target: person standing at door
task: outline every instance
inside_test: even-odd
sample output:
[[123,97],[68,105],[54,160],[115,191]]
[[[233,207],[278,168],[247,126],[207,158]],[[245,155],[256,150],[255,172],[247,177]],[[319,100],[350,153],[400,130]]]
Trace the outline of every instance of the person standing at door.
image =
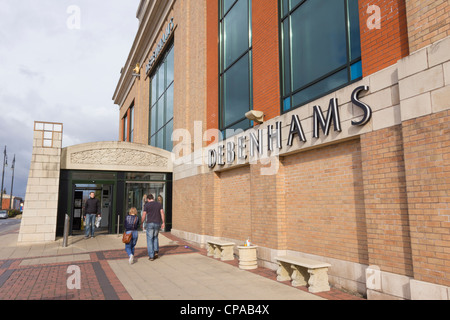
[[99,200],[95,198],[95,194],[94,192],[90,192],[90,198],[86,200],[84,208],[85,231],[85,238],[94,237],[95,225],[95,218],[96,216],[100,217],[101,213],[101,207],[100,202]]
[[160,229],[164,229],[165,225],[165,216],[163,208],[161,203],[154,201],[154,198],[152,194],[149,194],[147,198],[147,202],[144,207],[144,210],[142,220],[146,222],[147,249],[148,249],[149,260],[153,261],[154,259],[158,258],[159,246],[159,240],[158,238]]
[[126,218],[125,221],[125,230],[127,234],[132,233],[132,237],[130,242],[127,244],[125,244],[125,250],[127,253],[129,257],[129,263],[132,264],[134,263],[134,258],[135,248],[138,238],[138,229],[140,224],[140,220],[138,215],[137,214],[137,209],[134,207],[130,209],[129,214]]
[[142,206],[141,215],[142,223],[144,232],[146,228],[145,224],[145,222],[142,218],[143,218],[144,207],[147,202],[147,194],[144,194],[142,200]]

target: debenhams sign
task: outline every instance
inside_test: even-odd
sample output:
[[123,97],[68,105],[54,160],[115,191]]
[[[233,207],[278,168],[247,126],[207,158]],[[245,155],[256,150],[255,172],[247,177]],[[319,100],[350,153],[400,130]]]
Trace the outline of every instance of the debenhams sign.
[[175,27],[174,20],[173,16],[169,22],[166,28],[162,37],[158,43],[156,49],[152,54],[146,67],[146,73],[148,74],[152,68],[159,56],[166,43],[172,34]]
[[[227,142],[226,150],[224,145],[220,145],[215,149],[208,150],[208,165],[212,170],[216,165],[223,166],[227,164],[233,164],[236,158],[236,152],[238,160],[245,161],[247,157],[246,152],[247,144],[247,140],[251,141],[249,152],[252,159],[257,153],[261,156],[264,152],[263,139],[263,130],[260,129],[255,132],[250,132],[248,136],[241,136],[237,138],[237,147],[235,142]],[[338,132],[342,131],[337,99],[334,98],[330,100],[326,119],[320,106],[313,106],[313,138],[319,139],[320,128],[326,136],[329,134],[332,122],[334,125],[334,130]],[[369,86],[362,86],[355,89],[351,96],[351,102],[363,111],[363,117],[358,121],[351,121],[353,126],[364,126],[370,121],[373,109],[359,99],[359,94],[363,91],[369,91]],[[274,151],[274,141],[278,150],[282,150],[282,122],[278,121],[275,125],[275,131],[272,125],[267,126],[267,149],[270,153]],[[295,138],[299,139],[302,143],[307,141],[298,115],[294,114],[292,117],[287,144],[288,146],[292,146]]]

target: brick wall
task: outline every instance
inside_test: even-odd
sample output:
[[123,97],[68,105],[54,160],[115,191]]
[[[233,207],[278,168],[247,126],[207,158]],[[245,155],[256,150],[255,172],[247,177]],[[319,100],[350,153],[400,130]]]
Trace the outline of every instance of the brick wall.
[[[209,1],[188,0],[177,0],[174,6],[174,11],[173,15],[176,28],[174,35],[174,66],[175,70],[174,79],[174,130],[179,129],[183,129],[188,130],[192,138],[190,142],[190,150],[194,150],[194,122],[201,121],[203,125],[202,132],[206,131],[206,118],[207,110],[205,110],[207,90],[205,90],[207,84],[206,79],[207,60],[206,37],[207,27],[206,22],[207,8],[206,6]],[[190,141],[181,141],[187,145]],[[176,140],[173,145],[178,145]]]
[[206,20],[207,29],[206,27],[207,47],[206,61],[207,69],[206,73],[207,81],[206,87],[207,95],[206,101],[207,119],[206,118],[207,125],[207,129],[218,129],[219,125],[219,112],[218,108],[219,94],[219,76],[218,72],[219,68],[219,43],[218,36],[219,32],[218,25],[218,18],[219,14],[218,5],[218,1],[206,1]]
[[239,239],[243,242],[251,235],[252,229],[251,225],[252,223],[251,205],[252,201],[250,194],[250,169],[248,166],[235,170],[223,172],[220,174],[221,186],[221,204],[221,236],[226,238]]
[[367,246],[366,225],[364,213],[364,204],[361,163],[361,153],[358,139],[337,145],[316,149],[306,152],[286,157],[284,162],[286,174],[286,195],[287,227],[287,249],[297,251],[360,263],[367,263]]
[[403,122],[403,131],[405,151],[405,164],[407,172],[406,181],[408,196],[408,204],[411,233],[411,242],[414,265],[414,278],[418,280],[450,286],[450,248],[450,193],[450,144],[449,140],[450,130],[450,111],[449,110]]
[[414,52],[420,49],[444,38],[450,35],[450,5],[448,0],[406,0],[406,7],[408,19],[408,31],[410,52]]
[[5,210],[9,210],[10,206],[10,201],[9,197],[8,199],[3,198],[2,201],[1,207],[0,209]]
[[410,276],[413,275],[408,215],[403,147],[402,130],[401,126],[395,126],[366,134],[361,137],[363,169],[364,192],[367,228],[369,263],[380,267],[384,271]]
[[253,106],[254,110],[263,111],[266,119],[270,119],[280,115],[280,92],[279,39],[279,28],[278,1],[267,0],[252,1],[252,42],[253,48],[252,52],[253,60]]
[[176,229],[198,234],[203,234],[220,237],[222,234],[221,197],[220,180],[217,174],[213,173],[203,174],[179,180],[173,181],[173,216],[177,218],[173,220],[173,228]]
[[[394,64],[403,57],[407,56],[409,52],[407,28],[405,0],[359,0],[360,14],[360,25],[363,75],[364,77],[374,73]],[[373,5],[378,6],[381,10],[381,29],[368,28],[367,22],[375,12],[370,10],[368,14],[368,8]]]
[[173,220],[173,228],[190,232],[201,233],[202,229],[202,202],[204,199],[202,192],[203,182],[203,176],[196,176],[181,180],[173,181],[173,198],[172,202]]
[[[254,164],[250,166],[251,178],[250,183],[251,193],[249,199],[251,202],[251,241],[261,246],[279,249],[284,249],[286,244],[286,238],[287,234],[286,230],[285,189],[285,178],[282,160],[279,162],[279,170],[276,175],[268,175],[260,174],[263,170],[271,165]],[[274,161],[278,161],[276,158]]]

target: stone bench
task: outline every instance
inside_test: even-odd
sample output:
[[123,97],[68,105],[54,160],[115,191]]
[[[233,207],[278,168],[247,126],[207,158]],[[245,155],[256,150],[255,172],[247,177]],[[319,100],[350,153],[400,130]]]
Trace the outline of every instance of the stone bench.
[[234,259],[234,249],[235,243],[230,242],[226,242],[218,240],[208,240],[207,243],[208,256],[214,256],[214,258],[219,258],[223,261],[235,260]]
[[275,257],[275,259],[279,265],[277,272],[277,281],[287,281],[292,280],[292,286],[304,286],[309,285],[309,292],[313,293],[329,291],[330,289],[328,278],[328,269],[331,265],[323,262],[305,258],[287,256]]

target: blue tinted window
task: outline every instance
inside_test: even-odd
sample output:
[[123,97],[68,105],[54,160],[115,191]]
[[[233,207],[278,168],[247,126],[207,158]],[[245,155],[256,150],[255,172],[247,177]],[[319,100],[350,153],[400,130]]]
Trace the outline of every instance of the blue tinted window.
[[150,75],[150,109],[149,144],[156,147],[170,151],[173,149],[172,144],[167,141],[170,140],[173,129],[173,121],[174,113],[173,109],[174,67],[174,48],[172,44],[163,56],[159,65],[155,67],[155,71]]
[[249,109],[250,98],[249,93],[250,93],[249,86],[249,57],[247,55],[238,61],[224,74],[223,79],[224,83],[223,88],[223,123],[225,127],[229,126],[243,118],[243,111],[247,112]]
[[361,77],[362,77],[362,63],[363,62],[359,61],[355,63],[351,66],[351,80],[355,80]]
[[281,20],[282,68],[283,73],[281,78],[283,93],[283,103],[282,110],[286,111],[306,103],[362,77],[361,53],[358,0],[308,0],[304,1],[298,0],[280,0],[283,11]]
[[223,33],[224,37],[223,46],[224,61],[223,68],[226,69],[244,53],[248,51],[249,45],[248,31],[249,23],[248,4],[246,0],[239,0],[226,16],[224,18],[222,23],[223,25]]
[[230,128],[248,129],[251,123],[245,117],[245,113],[252,109],[252,78],[251,11],[251,0],[219,0],[219,4],[222,9],[220,16],[219,26],[220,34],[220,45],[219,62],[220,66],[219,79],[220,90],[219,93],[219,129],[225,133]]

